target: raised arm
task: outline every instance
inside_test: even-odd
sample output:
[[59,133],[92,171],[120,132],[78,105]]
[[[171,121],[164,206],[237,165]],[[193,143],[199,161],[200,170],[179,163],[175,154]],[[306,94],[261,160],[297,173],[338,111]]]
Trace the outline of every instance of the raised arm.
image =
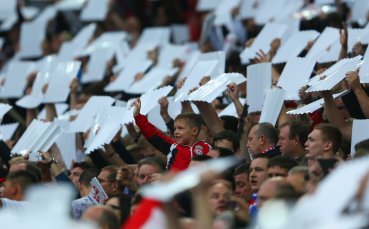
[[348,35],[347,26],[344,22],[342,25],[343,28],[339,30],[340,39],[341,49],[339,55],[339,60],[343,59],[347,56],[348,52]]
[[213,135],[218,133],[224,130],[223,124],[218,115],[216,111],[213,106],[209,103],[201,101],[194,101],[194,103],[197,107],[200,113],[200,114],[204,121],[206,125],[209,129],[210,131]]
[[365,117],[365,118],[369,118],[369,97],[364,90],[361,84],[360,85],[359,77],[358,73],[355,71],[351,71],[347,73],[346,74],[346,80],[348,83],[349,88],[353,91],[359,103],[361,109]]

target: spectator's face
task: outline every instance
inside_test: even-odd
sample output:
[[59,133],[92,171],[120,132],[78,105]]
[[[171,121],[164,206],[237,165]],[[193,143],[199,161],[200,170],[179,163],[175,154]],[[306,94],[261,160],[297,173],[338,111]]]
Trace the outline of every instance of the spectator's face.
[[193,141],[196,137],[196,133],[195,128],[191,128],[187,121],[182,119],[181,119],[174,121],[174,136],[177,143],[181,145],[188,145],[193,143]]
[[237,196],[247,200],[249,199],[252,193],[251,187],[250,183],[248,179],[248,174],[244,173],[241,173],[235,176],[234,175],[235,187],[235,193]]
[[249,179],[253,193],[256,193],[259,189],[261,185],[267,178],[267,169],[268,159],[264,158],[257,158],[253,160],[252,161],[250,167],[250,172]]
[[139,167],[138,174],[137,183],[139,186],[150,183],[151,182],[151,178],[152,174],[157,173],[159,172],[157,168],[156,167],[149,164],[144,164]]
[[258,126],[256,125],[251,128],[251,129],[248,136],[247,149],[248,147],[250,151],[251,149],[251,153],[255,154],[259,152],[260,151],[258,138],[257,137],[256,133]]
[[111,180],[108,178],[110,174],[110,171],[106,170],[102,170],[99,175],[98,178],[98,180],[103,188],[107,195],[110,196],[114,195],[116,192],[116,188],[114,184],[117,182],[115,180]]
[[280,151],[282,152],[282,155],[289,155],[293,154],[293,150],[295,149],[295,139],[289,139],[289,132],[290,128],[289,126],[285,126],[279,129],[280,132],[279,135],[279,141],[278,143],[280,147]]
[[289,172],[285,169],[278,166],[275,166],[268,168],[267,173],[268,178],[277,177],[287,177],[288,173]]
[[223,139],[219,140],[215,142],[214,143],[215,146],[218,147],[224,148],[228,149],[232,151],[234,150],[233,147],[233,143],[230,141],[226,139]]
[[322,139],[322,135],[320,130],[315,129],[308,135],[308,139],[305,144],[305,149],[307,152],[306,157],[309,159],[314,159],[321,155],[324,151],[324,145],[325,145]]
[[209,204],[214,214],[217,215],[229,209],[229,204],[231,195],[232,195],[231,191],[228,186],[222,183],[217,183],[211,187],[209,191]]
[[294,187],[297,192],[301,193],[305,193],[306,191],[306,187],[305,174],[303,173],[291,173],[293,174],[288,174],[287,179],[288,182]]
[[77,167],[73,168],[70,172],[69,179],[70,177],[70,179],[77,188],[79,187],[79,178],[81,174],[83,171],[84,170],[79,167]]

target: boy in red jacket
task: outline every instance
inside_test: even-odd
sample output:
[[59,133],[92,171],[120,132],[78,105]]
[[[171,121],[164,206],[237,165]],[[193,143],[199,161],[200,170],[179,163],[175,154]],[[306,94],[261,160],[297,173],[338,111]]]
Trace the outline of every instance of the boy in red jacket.
[[167,156],[167,169],[179,171],[187,168],[193,156],[207,154],[211,147],[210,145],[203,141],[198,141],[197,138],[201,129],[201,120],[199,116],[193,113],[184,113],[177,116],[174,121],[174,140],[165,135],[149,122],[146,116],[140,114],[141,104],[140,98],[134,102],[134,107],[133,114],[137,125],[146,139],[154,146]]

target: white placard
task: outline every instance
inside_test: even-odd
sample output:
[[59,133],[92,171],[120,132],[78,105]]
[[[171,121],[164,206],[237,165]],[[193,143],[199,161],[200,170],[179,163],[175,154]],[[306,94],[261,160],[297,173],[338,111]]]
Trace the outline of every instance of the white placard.
[[185,64],[185,65],[183,69],[180,73],[177,81],[184,78],[189,76],[193,68],[197,62],[199,57],[200,57],[201,53],[201,52],[197,50],[197,51],[192,52],[189,57]]
[[[219,117],[224,116],[232,116],[238,118],[239,118],[236,108],[234,104],[235,103],[230,103],[229,105],[220,112],[218,114]],[[239,99],[241,103],[241,104],[245,104],[246,100],[243,98],[239,98]]]
[[5,73],[5,81],[0,90],[0,97],[3,98],[20,98],[24,93],[24,91],[26,87],[27,82],[26,80],[27,78],[35,68],[35,64],[32,62],[25,62],[11,61],[9,64],[7,69]]
[[352,10],[352,15],[350,19],[350,20],[355,21],[359,21],[359,22],[363,21],[367,21],[367,18],[369,10],[369,2],[365,0],[355,0],[354,3],[354,4],[351,10]]
[[52,72],[53,76],[48,83],[48,87],[43,99],[43,103],[52,103],[65,102],[67,99],[70,92],[70,85],[72,81],[77,75],[78,72],[81,67],[81,63],[78,61],[72,61],[66,62],[58,63],[56,67]]
[[64,0],[57,2],[55,5],[58,10],[64,11],[77,10],[81,10],[84,6],[87,0]]
[[129,93],[138,94],[142,94],[148,91],[151,91],[159,87],[162,83],[165,77],[170,76],[171,76],[177,72],[175,70],[173,73],[173,69],[161,67],[154,67],[146,74],[144,76],[141,80],[136,81],[131,84],[125,91]]
[[288,26],[284,24],[270,23],[269,23],[264,26],[262,30],[255,39],[253,43],[250,47],[245,48],[240,55],[240,56],[242,63],[246,63],[251,59],[255,57],[257,52],[259,52],[259,50],[263,50],[266,54],[269,51],[271,42],[276,38],[278,38],[282,39],[284,36],[288,31]]
[[[60,104],[55,104],[55,105],[57,116],[58,117],[64,114],[64,113],[69,107],[69,105],[65,103],[58,103]],[[45,120],[47,117],[46,113],[46,109],[45,108],[41,110],[37,116],[37,118],[41,120]]]
[[152,27],[148,28],[145,28],[137,42],[139,44],[145,43],[149,43],[154,46],[161,46],[169,43],[170,39],[170,28],[168,27]]
[[108,200],[108,196],[103,188],[95,176],[91,181],[91,183],[90,183],[92,188],[91,191],[88,196],[90,197],[95,204],[100,205],[104,205],[107,200]]
[[[106,49],[115,50],[118,45],[126,38],[127,34],[124,32],[105,32],[85,48],[80,54],[81,56],[93,54],[96,50],[103,48]],[[73,41],[78,44],[82,41],[86,41],[87,35],[91,35],[92,37],[92,31],[90,31],[94,28],[88,28],[85,35],[85,33],[84,33],[80,36],[82,37],[77,39],[79,40]]]
[[183,60],[186,55],[186,51],[187,47],[183,45],[176,45],[166,44],[161,48],[159,52],[158,61],[157,65],[162,67],[171,68],[173,67],[173,62],[176,58],[177,59]]
[[1,139],[4,141],[7,141],[11,139],[19,125],[19,123],[12,123],[10,124],[6,124],[0,125],[0,133],[2,137]]
[[187,25],[177,24],[173,24],[171,27],[171,31],[173,39],[173,43],[178,44],[183,44],[186,42],[190,41],[190,37],[189,28],[188,29]]
[[77,161],[76,139],[76,134],[74,133],[62,133],[56,141],[55,143],[60,151],[61,154],[67,168],[68,169],[70,169],[73,161]]
[[95,115],[97,115],[100,111],[105,109],[110,106],[114,103],[114,99],[108,96],[92,96],[83,107],[80,111],[76,119],[77,120],[72,121],[69,128],[68,132],[83,132],[87,131],[93,121]]
[[240,5],[240,0],[225,0],[227,1],[222,0],[217,6],[215,10],[215,16],[214,25],[216,26],[220,26],[224,25],[228,27],[226,28],[233,28],[232,25],[232,20],[233,22],[232,15],[232,10],[236,8]]
[[210,103],[218,96],[224,91],[226,90],[228,85],[231,83],[240,84],[246,81],[246,79],[242,74],[236,73],[223,73],[222,75],[216,78],[209,81],[205,84],[189,95],[186,99],[186,100],[193,101],[204,101]]
[[369,49],[367,49],[363,59],[365,61],[364,63],[360,68],[360,73],[359,71],[360,78],[360,82],[363,83],[369,83]]
[[326,53],[330,46],[332,46],[335,42],[339,41],[339,30],[335,28],[330,27],[326,27],[309,51],[306,57],[312,59],[317,60]]
[[210,11],[215,10],[218,5],[223,1],[221,0],[200,0],[197,2],[196,9],[198,11]]
[[260,5],[260,3],[259,5],[260,0],[242,0],[241,7],[240,5],[240,10],[239,14],[241,19],[245,19],[254,18],[256,14],[257,10]]
[[17,2],[16,0],[1,0],[0,3],[1,3],[0,12],[0,20],[3,20],[15,14],[16,14],[16,10]]
[[[292,115],[296,115],[303,114],[312,113],[320,108],[321,108],[324,103],[324,99],[320,99],[311,103],[298,108],[293,110],[288,111],[287,114]],[[334,98],[340,97],[346,94],[349,91],[343,91],[343,92],[336,94],[333,95]]]
[[275,56],[272,61],[274,63],[281,63],[286,62],[291,59],[298,56],[306,46],[309,41],[312,41],[316,39],[319,35],[319,33],[315,31],[311,30],[312,31],[299,31],[295,33],[290,37],[287,40],[278,50]]
[[285,99],[286,91],[282,89],[278,88],[273,88],[268,90],[263,106],[263,107],[260,118],[259,123],[266,122],[270,123],[274,126],[276,123],[280,113],[283,103]]
[[82,76],[81,81],[83,83],[88,83],[100,81],[103,79],[107,68],[107,64],[109,60],[113,58],[114,54],[114,50],[113,50],[109,48],[99,48],[94,51],[91,55],[88,63],[87,70]]
[[264,1],[259,1],[260,6],[259,6],[257,11],[255,14],[255,22],[260,25],[262,25],[271,22],[278,14],[284,10],[288,2],[288,0],[262,0]]
[[82,11],[80,15],[80,19],[83,21],[104,21],[107,15],[109,8],[109,1],[107,0],[89,0],[86,6]]
[[345,78],[345,74],[350,71],[354,71],[358,69],[364,62],[365,61],[361,60],[361,56],[358,56],[347,60],[339,69],[331,74],[326,74],[327,70],[323,76],[326,78],[319,78],[311,87],[306,90],[306,92],[314,92],[328,90],[332,89],[338,83]]
[[355,152],[355,145],[361,141],[369,139],[369,131],[368,133],[369,125],[369,120],[367,119],[363,120],[353,120],[352,130],[351,147],[351,152],[350,150],[351,156],[354,156]]
[[157,200],[166,202],[171,200],[175,195],[193,187],[199,184],[201,180],[200,176],[209,171],[220,173],[227,169],[236,163],[236,158],[226,157],[228,158],[221,158],[207,161],[198,165],[189,168],[177,174],[177,176],[169,182],[156,182],[142,188],[140,193],[145,197]]
[[42,43],[44,39],[44,32],[45,34],[44,28],[37,23],[33,22],[25,22],[21,24],[20,41],[20,49],[19,54],[21,58],[33,58],[42,56],[43,53],[42,48]]
[[300,100],[299,94],[299,90],[304,86],[305,86],[309,79],[313,70],[315,65],[315,61],[305,58],[298,58],[298,57],[289,60],[286,65],[278,81],[277,85],[287,91],[286,92],[285,100]]
[[216,77],[224,73],[225,71],[225,59],[226,59],[224,51],[216,51],[218,52],[214,52],[204,53],[200,55],[198,61],[209,61],[214,60],[218,61],[217,66],[214,72],[210,75],[212,79],[213,78]]
[[11,109],[12,109],[12,106],[9,105],[4,103],[0,103],[0,121],[6,113]]
[[109,92],[118,91],[122,91],[128,89],[133,84],[135,80],[135,76],[139,73],[143,73],[147,71],[147,69],[151,66],[153,62],[148,60],[147,61],[139,62],[140,63],[132,62],[133,63],[126,65],[130,67],[128,67],[124,68],[119,74],[117,78],[106,87],[105,86],[105,91]]
[[260,64],[251,65],[247,67],[247,103],[249,106],[249,112],[261,111],[266,93],[267,90],[271,88],[272,84],[272,68],[271,63],[262,63]]

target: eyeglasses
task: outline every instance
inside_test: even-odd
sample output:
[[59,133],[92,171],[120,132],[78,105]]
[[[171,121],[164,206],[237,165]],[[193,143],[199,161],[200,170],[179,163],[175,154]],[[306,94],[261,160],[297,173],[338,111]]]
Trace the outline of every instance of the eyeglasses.
[[108,182],[115,182],[115,180],[111,181],[102,179],[101,178],[97,178],[97,179],[99,183]]

